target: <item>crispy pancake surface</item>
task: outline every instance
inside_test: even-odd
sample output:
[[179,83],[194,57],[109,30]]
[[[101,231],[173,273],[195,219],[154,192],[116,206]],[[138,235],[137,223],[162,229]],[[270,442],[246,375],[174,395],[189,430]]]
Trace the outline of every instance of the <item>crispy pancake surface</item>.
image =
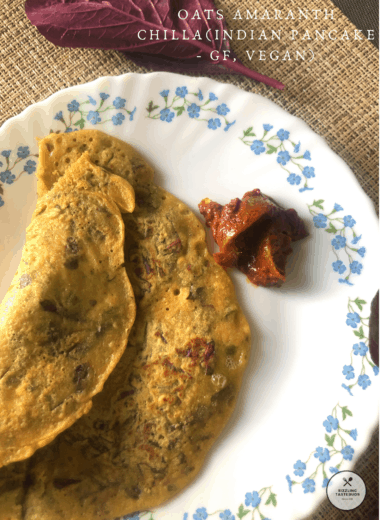
[[[77,157],[73,136],[79,147],[86,144],[89,157],[130,181],[136,193],[136,208],[132,214],[123,216],[126,230],[125,251],[126,269],[132,284],[137,306],[136,319],[125,352],[100,393],[94,398],[92,409],[48,446],[40,450],[27,461],[13,464],[0,470],[0,510],[5,511],[5,520],[60,520],[64,518],[75,520],[111,520],[159,505],[179,492],[192,481],[204,462],[205,456],[231,415],[249,356],[250,334],[247,322],[238,304],[231,280],[208,252],[203,227],[193,213],[178,199],[150,181],[152,171],[133,150],[131,159],[128,145],[96,131],[78,132],[71,134],[49,136],[40,143],[41,165],[46,160],[45,153],[51,154],[48,160],[55,164],[54,149],[58,138]],[[92,143],[101,143],[109,138],[115,151],[112,161],[102,164],[101,153],[91,149]],[[39,169],[39,180],[50,186],[54,184],[47,171]],[[51,152],[43,152],[46,145],[55,146]],[[56,178],[65,173],[62,167]]]
[[28,457],[38,448],[45,445],[90,409],[92,397],[102,389],[104,383],[125,349],[129,333],[135,317],[135,304],[132,289],[124,267],[124,226],[120,211],[132,211],[134,207],[134,191],[128,182],[95,166],[83,155],[57,183],[52,190],[39,200],[29,226],[20,264],[9,289],[0,307],[0,466]]
[[153,170],[132,146],[122,141],[97,130],[81,130],[81,131],[64,134],[52,134],[39,141],[39,162],[36,174],[38,179],[38,197],[42,196],[50,190],[60,177],[64,175],[70,164],[72,164],[86,152],[93,163],[101,166],[108,171],[121,176],[132,184],[137,182],[143,185],[153,179]]

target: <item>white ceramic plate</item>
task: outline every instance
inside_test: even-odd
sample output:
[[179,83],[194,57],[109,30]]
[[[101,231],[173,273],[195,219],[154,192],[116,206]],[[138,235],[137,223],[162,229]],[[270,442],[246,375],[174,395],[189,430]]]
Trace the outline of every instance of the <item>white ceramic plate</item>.
[[[204,520],[208,517],[235,520],[239,518],[294,520],[310,513],[325,496],[326,482],[334,472],[352,467],[369,442],[371,433],[378,420],[378,369],[372,363],[368,350],[368,320],[371,301],[378,287],[378,269],[377,218],[372,204],[347,166],[300,120],[288,114],[266,99],[211,80],[163,73],[141,75],[135,74],[104,78],[59,92],[7,122],[0,130],[0,181],[3,192],[0,198],[0,244],[1,299],[5,293],[18,265],[27,226],[36,202],[37,138],[54,131],[72,131],[82,127],[100,129],[127,141],[138,148],[156,169],[156,182],[179,197],[198,214],[197,204],[206,196],[223,204],[257,187],[284,206],[295,208],[307,225],[310,237],[296,244],[288,266],[288,280],[281,289],[254,288],[241,273],[231,272],[238,296],[252,329],[252,353],[240,396],[233,417],[207,458],[203,469],[195,482],[174,500],[153,512],[152,518]],[[151,513],[139,514],[148,520]]]

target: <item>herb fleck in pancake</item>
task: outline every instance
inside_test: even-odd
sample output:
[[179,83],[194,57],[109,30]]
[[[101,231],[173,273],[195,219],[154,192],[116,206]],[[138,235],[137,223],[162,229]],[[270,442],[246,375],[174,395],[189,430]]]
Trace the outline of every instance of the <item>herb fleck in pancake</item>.
[[135,315],[134,296],[124,268],[124,226],[120,211],[132,211],[134,207],[134,191],[128,182],[91,164],[86,156],[82,156],[50,192],[39,200],[30,225],[18,270],[0,307],[0,466],[29,456],[38,448],[45,445],[90,409],[92,397],[101,390],[105,381],[123,353]]
[[[136,319],[125,352],[100,393],[94,398],[92,409],[48,446],[38,451],[27,463],[17,463],[0,470],[0,509],[7,512],[6,520],[80,520],[109,520],[159,505],[178,493],[193,480],[203,464],[206,455],[227,421],[233,409],[248,359],[250,344],[250,330],[237,301],[231,280],[207,251],[204,228],[192,212],[174,196],[150,182],[151,170],[129,145],[96,131],[80,131],[73,134],[47,136],[40,144],[41,165],[46,161],[61,165],[65,158],[54,161],[57,139],[62,138],[61,146],[77,157],[81,146],[85,145],[91,159],[129,180],[134,188],[136,196],[136,208],[132,214],[124,216],[126,234],[125,247],[126,268],[136,299]],[[111,143],[108,149],[113,150],[113,158],[105,164],[101,159],[101,146],[104,141]],[[48,172],[42,168],[38,173],[45,186],[53,185]],[[66,175],[63,165],[55,177]]]

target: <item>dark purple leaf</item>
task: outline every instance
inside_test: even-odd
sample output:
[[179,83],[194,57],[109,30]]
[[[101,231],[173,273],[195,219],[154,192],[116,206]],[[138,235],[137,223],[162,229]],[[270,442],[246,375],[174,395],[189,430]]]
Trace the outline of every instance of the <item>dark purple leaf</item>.
[[[31,23],[51,42],[62,47],[84,47],[119,50],[136,63],[157,70],[221,74],[230,73],[241,74],[279,89],[285,88],[281,83],[249,69],[240,62],[232,51],[228,39],[224,40],[221,36],[227,28],[223,18],[219,20],[212,0],[91,0],[27,0],[25,7],[26,13]],[[178,13],[183,9],[190,13],[186,20],[179,18]],[[157,30],[159,39],[150,39],[150,30],[155,35]],[[199,12],[199,19],[191,19],[195,12]],[[223,51],[230,53],[227,59],[223,59]],[[211,60],[210,54],[213,50],[216,61]]]
[[371,303],[371,308],[369,324],[369,348],[373,362],[379,367],[379,290],[373,299]]

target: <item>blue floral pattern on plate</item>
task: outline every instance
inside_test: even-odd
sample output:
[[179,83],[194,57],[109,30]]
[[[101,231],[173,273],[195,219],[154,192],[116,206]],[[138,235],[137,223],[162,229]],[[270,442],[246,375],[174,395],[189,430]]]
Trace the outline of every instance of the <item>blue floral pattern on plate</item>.
[[[137,108],[136,106],[133,110],[127,110],[127,100],[118,96],[112,101],[109,94],[105,92],[101,92],[95,95],[96,99],[89,94],[85,100],[74,99],[68,103],[65,108],[65,115],[63,110],[59,110],[54,116],[54,120],[58,121],[64,125],[64,132],[68,133],[85,127],[87,122],[90,126],[101,125],[109,122],[116,126],[122,125],[126,121],[133,121]],[[51,131],[57,132],[57,128]]]
[[[351,275],[360,275],[362,271],[363,267],[361,260],[366,255],[366,248],[362,246],[357,247],[358,242],[361,240],[362,236],[357,234],[354,228],[356,221],[351,215],[335,215],[339,212],[344,211],[342,206],[336,203],[333,208],[329,213],[325,212],[323,204],[326,200],[321,199],[313,201],[308,207],[310,213],[313,217],[313,223],[316,228],[321,229],[332,235],[331,244],[336,260],[332,263],[333,271],[341,275],[345,274],[345,277],[339,277],[339,283],[352,286]],[[358,260],[354,259],[353,254],[358,254]]]
[[[357,385],[363,390],[366,390],[372,383],[371,376],[377,376],[379,373],[379,369],[371,360],[369,354],[369,316],[363,318],[358,312],[363,312],[363,308],[368,302],[358,297],[354,300],[348,298],[348,312],[346,316],[346,325],[352,329],[355,336],[355,342],[350,348],[350,360],[349,364],[343,366],[342,373],[348,384],[343,383],[342,387],[353,397],[352,389]],[[367,368],[370,370],[371,378],[366,372]]]
[[33,174],[35,172],[37,165],[36,161],[30,157],[38,158],[38,154],[32,154],[30,151],[29,146],[20,146],[15,150],[11,150],[7,149],[0,152],[0,207],[2,207],[5,203],[1,195],[4,195],[4,187],[14,184],[25,173],[29,175]]
[[222,127],[227,132],[237,121],[229,122],[226,116],[230,112],[230,108],[224,103],[219,101],[217,96],[211,92],[206,96],[199,88],[197,92],[190,92],[186,86],[181,86],[176,88],[173,95],[168,88],[159,92],[159,94],[164,101],[165,105],[163,107],[160,100],[157,105],[152,99],[148,104],[146,108],[148,118],[165,122],[171,123],[174,118],[185,114],[194,121],[207,123],[207,128],[214,131]]
[[305,477],[301,480],[296,480],[289,475],[286,476],[289,492],[292,492],[293,486],[297,485],[301,485],[304,494],[315,492],[317,483],[324,489],[333,474],[339,471],[344,461],[351,461],[355,451],[351,444],[352,441],[356,441],[358,437],[357,429],[347,429],[341,426],[341,423],[353,415],[347,406],[342,406],[337,404],[323,422],[322,424],[325,430],[325,439],[326,445],[317,447],[311,453],[306,461],[297,460],[294,464],[292,473],[297,477]]
[[[302,161],[311,161],[311,153],[307,150],[300,154],[301,142],[295,143],[290,138],[290,132],[282,128],[273,133],[271,132],[274,127],[270,124],[264,124],[261,138],[254,133],[252,126],[243,131],[243,136],[239,138],[245,145],[249,147],[256,156],[263,154],[276,154],[276,161],[284,171],[288,173],[287,181],[290,185],[298,187],[303,181],[303,185],[299,189],[300,193],[314,189],[308,185],[310,180],[315,177],[315,167],[304,165]],[[292,172],[290,168],[295,169],[296,173]]]

